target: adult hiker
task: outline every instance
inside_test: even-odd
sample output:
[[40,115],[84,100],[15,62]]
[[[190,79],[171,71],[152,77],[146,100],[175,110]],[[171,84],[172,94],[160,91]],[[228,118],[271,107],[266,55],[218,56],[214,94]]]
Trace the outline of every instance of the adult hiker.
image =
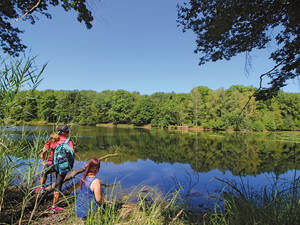
[[[45,184],[47,179],[47,175],[54,172],[56,173],[55,190],[53,196],[53,201],[51,209],[51,213],[59,212],[63,210],[63,209],[57,206],[64,179],[67,173],[71,168],[65,171],[61,171],[58,167],[57,159],[56,158],[57,152],[64,148],[63,146],[67,145],[66,147],[70,149],[69,151],[72,153],[72,158],[75,152],[74,147],[72,142],[69,138],[69,130],[68,126],[64,125],[63,126],[59,126],[57,132],[53,132],[50,136],[50,138],[45,144],[41,151],[42,164],[44,166],[40,180],[41,187],[36,189],[36,193],[44,192],[45,188]],[[45,153],[49,150],[49,155],[48,159],[46,163],[44,162],[45,158]],[[68,165],[68,167],[72,167],[74,165]]]
[[75,209],[77,217],[78,217],[84,220],[86,219],[90,211],[95,211],[98,205],[102,200],[101,183],[100,181],[96,176],[100,168],[100,162],[98,158],[92,158],[88,163],[83,176],[80,182],[80,186],[79,189],[76,194],[76,204]]

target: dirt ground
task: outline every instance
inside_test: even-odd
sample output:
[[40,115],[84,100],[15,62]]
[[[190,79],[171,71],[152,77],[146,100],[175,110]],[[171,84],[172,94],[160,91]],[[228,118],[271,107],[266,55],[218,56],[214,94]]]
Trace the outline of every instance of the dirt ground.
[[[25,208],[23,202],[26,192],[27,191],[19,187],[12,187],[7,190],[4,197],[3,204],[0,215],[0,224],[19,224],[21,216],[22,220],[21,224],[28,224],[29,220],[31,221],[30,224],[42,224],[46,225],[61,224],[79,224],[81,223],[74,214],[74,210],[70,211],[75,207],[71,207],[67,205],[73,202],[68,200],[68,204],[63,199],[59,206],[65,209],[63,212],[52,214],[51,215],[50,210],[52,203],[52,194],[44,194],[43,196],[39,196],[37,200],[37,194],[28,195],[28,200]],[[73,218],[76,221],[72,221]]]
[[[84,223],[81,219],[77,218],[74,210],[75,204],[71,196],[67,199],[60,198],[61,200],[59,206],[65,210],[51,215],[52,195],[47,193],[39,196],[34,193],[30,196],[25,208],[23,202],[26,190],[18,187],[12,187],[7,190],[5,194],[3,207],[0,214],[0,225],[5,224],[20,224],[20,219],[22,216],[21,224],[46,225],[54,225],[58,224],[69,225],[83,225]],[[129,215],[133,213],[136,206],[135,204],[124,204],[120,203],[118,207],[120,207],[120,213],[121,218],[125,218]]]
[[32,224],[41,225],[51,225],[56,224],[73,225],[74,224],[78,225],[85,224],[79,219],[77,219],[67,208],[62,212],[61,212],[54,214],[50,214],[49,212],[49,208],[47,213],[45,213],[35,220]]
[[[14,187],[7,189],[4,198],[4,203],[0,213],[0,225],[5,224],[19,224],[48,225],[82,225],[85,223],[83,221],[76,217],[74,208],[75,204],[73,198],[70,196],[64,198],[61,196],[59,206],[65,209],[62,212],[51,214],[52,197],[51,193],[46,193],[40,196],[33,192],[28,196],[26,206],[23,202],[23,200],[26,195],[26,190],[19,187]],[[139,214],[140,205],[133,203],[118,202],[116,207],[119,211],[121,220],[120,224],[130,224],[129,222],[124,223],[131,215],[135,215],[135,220],[139,220],[138,219],[143,216]],[[106,204],[111,204],[107,202]]]

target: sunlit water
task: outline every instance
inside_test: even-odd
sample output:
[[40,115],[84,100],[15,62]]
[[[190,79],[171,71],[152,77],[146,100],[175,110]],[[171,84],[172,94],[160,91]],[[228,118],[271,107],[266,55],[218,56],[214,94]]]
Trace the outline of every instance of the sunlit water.
[[[137,186],[155,187],[159,193],[169,193],[181,188],[180,194],[182,201],[195,209],[199,207],[209,207],[231,187],[220,179],[238,187],[241,191],[245,190],[260,191],[266,186],[272,188],[275,184],[280,188],[286,185],[299,175],[300,149],[300,133],[283,132],[277,133],[203,132],[198,133],[190,132],[171,131],[156,129],[148,130],[140,129],[86,127],[73,127],[71,135],[76,147],[77,159],[74,168],[81,168],[91,157],[100,157],[109,153],[118,152],[118,156],[101,163],[101,169],[98,176],[105,184],[119,183],[124,193],[131,192]],[[54,127],[41,126],[37,127],[28,126],[24,129],[34,130],[37,135],[44,135],[50,132]],[[16,127],[9,130],[17,133],[22,128]]]

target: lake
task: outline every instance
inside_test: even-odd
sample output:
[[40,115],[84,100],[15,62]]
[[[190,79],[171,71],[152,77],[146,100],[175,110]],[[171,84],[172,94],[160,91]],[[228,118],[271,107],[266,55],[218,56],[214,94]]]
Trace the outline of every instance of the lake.
[[[154,187],[162,193],[169,193],[181,187],[181,198],[184,203],[194,208],[210,207],[214,201],[220,197],[221,193],[229,190],[229,186],[217,179],[228,181],[240,188],[253,188],[259,192],[265,187],[271,187],[276,183],[279,189],[285,186],[299,175],[300,159],[300,133],[296,132],[251,133],[235,132],[189,132],[171,131],[159,129],[145,130],[147,129],[88,127],[73,127],[71,133],[72,139],[75,143],[77,154],[75,168],[82,167],[91,157],[98,157],[117,151],[119,155],[101,163],[101,168],[98,176],[106,185],[115,182],[120,183],[123,192],[130,192],[137,185],[144,185]],[[37,131],[46,130],[50,132],[53,128],[49,126],[27,126],[26,129]]]

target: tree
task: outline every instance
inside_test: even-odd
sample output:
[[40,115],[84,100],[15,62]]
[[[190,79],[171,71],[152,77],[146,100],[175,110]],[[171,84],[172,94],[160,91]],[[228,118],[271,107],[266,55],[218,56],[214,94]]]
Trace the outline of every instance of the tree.
[[228,60],[240,53],[248,53],[255,49],[262,49],[266,47],[267,43],[274,42],[280,47],[270,54],[270,58],[275,62],[275,66],[265,73],[261,75],[261,79],[265,76],[270,77],[269,87],[260,87],[256,95],[257,99],[271,98],[281,87],[285,86],[288,79],[292,79],[300,75],[300,0],[255,0],[251,1],[247,0],[190,0],[189,4],[185,3],[178,7],[178,23],[182,27],[184,32],[191,29],[197,36],[196,40],[197,46],[194,52],[200,54],[200,59],[199,66],[209,61]]
[[72,100],[72,94],[69,90],[69,92],[65,91],[58,91],[55,96],[57,100],[56,105],[54,109],[54,114],[58,121],[61,122],[68,123],[72,121],[73,119],[73,113],[71,109],[73,103]]
[[174,98],[173,97],[170,103],[173,108],[174,113],[177,121],[177,125],[180,126],[188,124],[189,120],[189,111],[188,107],[189,99],[189,94],[185,94],[181,93],[182,94],[176,94]]
[[82,92],[78,92],[77,95],[77,96],[81,95],[79,103],[78,101],[78,106],[80,106],[80,110],[79,108],[80,113],[79,115],[75,115],[74,113],[73,119],[74,121],[78,120],[79,124],[82,125],[96,125],[98,122],[99,114],[96,105],[95,107],[95,102],[96,92],[94,91],[80,91]]
[[193,88],[190,94],[190,101],[191,99],[190,106],[194,112],[195,124],[196,126],[201,125],[205,120],[207,116],[207,106],[206,106],[208,99],[208,97],[211,91],[208,87],[201,86]]
[[21,19],[25,21],[30,21],[31,24],[34,24],[38,18],[37,14],[41,14],[50,19],[53,17],[48,12],[49,7],[55,6],[53,7],[59,6],[63,7],[65,11],[74,10],[77,14],[77,20],[84,23],[89,30],[92,26],[91,22],[93,21],[92,12],[88,9],[86,0],[42,0],[1,0],[0,5],[0,33],[1,47],[4,51],[4,53],[8,53],[14,56],[18,56],[20,52],[24,51],[27,46],[22,43],[18,35],[24,32],[15,26],[15,22]]
[[132,110],[130,114],[131,120],[131,122],[135,125],[141,126],[142,125],[150,124],[151,120],[153,119],[154,109],[154,105],[150,97],[146,95],[147,96],[140,96],[135,103]]
[[151,95],[151,100],[154,104],[154,113],[153,118],[150,124],[154,127],[168,127],[169,125],[173,125],[177,124],[177,121],[173,106],[170,103],[175,96],[177,94],[173,93],[162,93],[158,92]]
[[106,90],[96,95],[95,104],[98,111],[99,117],[99,122],[104,123],[111,122],[108,113],[110,108],[112,107],[113,97],[114,94],[113,91]]
[[56,122],[56,118],[54,108],[55,110],[57,100],[56,98],[53,90],[47,90],[45,91],[40,93],[38,104],[38,111],[39,119],[49,122]]
[[133,106],[134,100],[133,94],[123,90],[118,90],[114,92],[112,99],[112,105],[108,113],[111,119],[111,120],[114,124],[123,123],[128,123],[130,118],[130,116],[129,116]]

